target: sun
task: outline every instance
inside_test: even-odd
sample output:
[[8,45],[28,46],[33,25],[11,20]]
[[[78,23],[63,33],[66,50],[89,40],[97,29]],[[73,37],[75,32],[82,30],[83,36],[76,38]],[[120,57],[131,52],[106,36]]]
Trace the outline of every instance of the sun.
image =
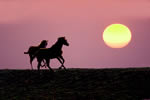
[[131,40],[131,32],[128,27],[122,24],[112,24],[108,26],[107,26],[104,31],[103,34],[103,39],[106,45],[112,48],[122,48],[128,45]]

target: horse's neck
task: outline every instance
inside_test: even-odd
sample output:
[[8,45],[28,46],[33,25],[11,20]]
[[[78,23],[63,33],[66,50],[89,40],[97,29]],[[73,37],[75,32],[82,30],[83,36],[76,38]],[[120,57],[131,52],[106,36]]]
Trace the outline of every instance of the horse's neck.
[[58,49],[56,50],[61,50],[63,45],[62,43],[56,42],[51,48],[52,49],[56,49],[54,50]]
[[37,47],[42,48],[46,47],[44,46],[46,45],[41,44]]

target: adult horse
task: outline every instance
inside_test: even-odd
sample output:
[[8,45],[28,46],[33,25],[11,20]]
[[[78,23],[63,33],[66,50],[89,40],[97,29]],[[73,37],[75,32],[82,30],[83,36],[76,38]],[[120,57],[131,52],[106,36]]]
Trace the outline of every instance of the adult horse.
[[[33,69],[32,62],[34,58],[34,54],[41,48],[46,48],[46,47],[48,43],[47,42],[49,41],[45,40],[42,40],[40,44],[37,46],[30,46],[27,52],[24,52],[24,54],[29,54],[31,67],[33,71]],[[44,60],[43,61],[44,63]]]
[[45,60],[48,68],[52,71],[53,71],[50,66],[49,63],[50,65],[50,59],[52,59],[57,58],[61,64],[61,67],[60,68],[64,67],[63,68],[66,69],[64,66],[64,63],[65,61],[62,55],[63,51],[62,50],[63,45],[69,46],[69,44],[65,38],[66,37],[59,37],[55,44],[53,45],[51,46],[53,47],[47,48],[40,48],[36,53],[34,56],[34,59],[36,57],[38,62],[37,69],[38,67],[38,71],[40,71],[40,68],[42,60]]

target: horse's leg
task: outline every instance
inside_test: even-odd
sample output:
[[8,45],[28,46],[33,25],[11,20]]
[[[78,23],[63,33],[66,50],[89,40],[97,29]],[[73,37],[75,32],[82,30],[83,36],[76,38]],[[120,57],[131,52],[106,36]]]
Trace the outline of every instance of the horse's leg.
[[42,63],[41,67],[45,67],[46,69],[47,66],[45,60],[44,59],[42,60],[43,64]]
[[45,69],[47,65],[44,59],[43,60],[44,65],[42,66],[45,66]]
[[33,71],[32,61],[33,57],[32,59],[32,54],[29,53],[30,60],[31,68]]
[[66,70],[65,66],[64,65],[65,60],[64,60],[63,56],[59,56],[59,57],[62,61],[62,67]]
[[50,71],[54,72],[52,68],[50,66],[50,59],[46,59],[46,63],[48,68],[49,68]]
[[38,63],[37,67],[39,74],[40,72],[40,68],[42,59],[38,58],[37,59]]
[[59,57],[57,57],[58,61],[62,64],[61,65],[59,68],[60,70],[61,68],[63,64],[63,63]]
[[[63,61],[61,61],[60,57],[57,57],[57,58],[62,65],[58,68],[61,69],[62,67],[66,70],[65,66],[64,68],[64,59],[62,59]],[[62,56],[62,58],[63,58],[63,57]]]

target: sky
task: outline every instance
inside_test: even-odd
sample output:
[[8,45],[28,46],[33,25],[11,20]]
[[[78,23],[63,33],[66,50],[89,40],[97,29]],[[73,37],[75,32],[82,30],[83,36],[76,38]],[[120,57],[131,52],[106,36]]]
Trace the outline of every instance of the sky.
[[[0,48],[0,69],[30,69],[29,59],[28,55],[25,55],[24,52],[27,51],[30,46],[35,46],[39,44],[43,40],[48,40],[48,48],[52,46],[56,41],[58,37],[65,36],[68,41],[70,45],[69,47],[63,46],[63,56],[65,59],[65,64],[66,68],[111,68],[146,67],[150,67],[150,12],[150,0],[0,0]],[[102,39],[102,35],[105,28],[109,25],[115,23],[124,24],[131,30],[132,36],[132,40],[126,47],[118,49],[111,48],[106,45]],[[52,59],[50,66],[53,68],[57,68],[61,65],[56,59]],[[36,59],[33,63],[35,70],[37,65]]]

